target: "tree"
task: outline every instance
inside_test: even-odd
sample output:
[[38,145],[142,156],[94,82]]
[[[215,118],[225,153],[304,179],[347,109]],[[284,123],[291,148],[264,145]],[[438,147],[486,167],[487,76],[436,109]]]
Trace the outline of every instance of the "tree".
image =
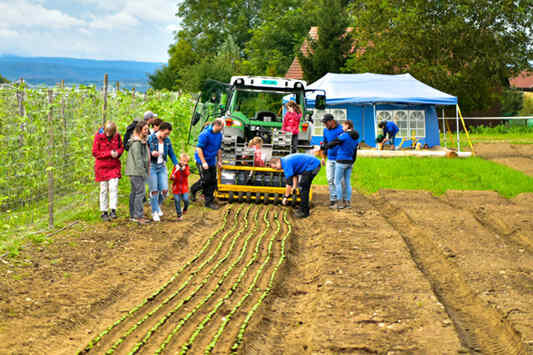
[[434,1],[420,0],[368,0],[351,6],[350,10],[354,14],[356,30],[354,34],[360,46],[366,47],[364,54],[354,52],[344,68],[346,72],[410,73],[418,79],[445,92],[458,96],[464,111],[470,113],[484,111],[498,104],[502,88],[508,87],[508,79],[529,66],[528,59],[532,59],[533,39],[530,33],[533,24],[530,0],[485,0],[467,1],[445,0]]
[[221,46],[217,54],[213,57],[206,57],[202,59],[197,63],[185,67],[180,70],[179,75],[184,80],[181,80],[181,88],[189,92],[196,92],[202,89],[206,80],[211,79],[223,82],[230,82],[231,76],[239,73],[242,64],[240,54],[240,50],[232,36],[228,36]]
[[307,38],[308,44],[308,53],[298,52],[298,58],[304,72],[305,79],[309,82],[313,82],[329,72],[339,72],[345,65],[348,56],[353,44],[351,34],[347,30],[350,20],[345,10],[348,1],[338,0],[320,0],[318,15],[316,19],[316,24],[318,27],[318,39]]
[[174,72],[168,65],[165,65],[159,69],[154,73],[148,75],[148,82],[151,87],[156,90],[161,90],[165,89],[170,90],[175,90],[176,85],[178,81],[178,73]]
[[247,57],[247,70],[250,74],[261,75],[279,76],[285,74],[296,54],[299,50],[315,18],[314,12],[316,7],[313,0],[270,0],[263,2],[263,6],[260,14],[261,24],[251,30],[251,39],[246,44],[245,53]]
[[9,83],[9,81],[0,74],[0,84],[7,83]]
[[182,30],[178,32],[177,38],[186,40],[191,44],[197,54],[202,57],[216,52],[229,34],[233,37],[239,48],[244,48],[245,43],[250,39],[250,29],[256,27],[258,20],[258,14],[263,0],[222,0],[218,1],[204,0],[184,0],[179,7],[178,15],[181,20]]

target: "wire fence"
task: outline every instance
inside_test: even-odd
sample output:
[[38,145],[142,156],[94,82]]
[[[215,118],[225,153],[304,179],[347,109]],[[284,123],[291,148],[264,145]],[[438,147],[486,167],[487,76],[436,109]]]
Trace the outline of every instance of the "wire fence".
[[[94,159],[91,154],[94,136],[105,120],[115,121],[122,136],[133,117],[141,117],[149,107],[166,108],[169,121],[184,127],[188,114],[184,108],[190,105],[190,101],[174,93],[163,93],[137,94],[133,91],[118,91],[109,96],[106,91],[88,87],[68,88],[59,87],[52,89],[44,88],[32,89],[22,86],[0,88],[0,123],[2,127],[0,150],[0,250],[7,248],[25,235],[42,233],[50,230],[83,211],[85,207],[94,206],[98,198],[98,186],[94,182]],[[171,110],[179,102],[180,113]]]

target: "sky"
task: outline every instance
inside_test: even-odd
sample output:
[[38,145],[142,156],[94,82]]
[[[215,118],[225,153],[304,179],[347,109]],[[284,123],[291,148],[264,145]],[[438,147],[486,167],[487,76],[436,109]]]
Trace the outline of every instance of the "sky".
[[107,60],[128,60],[158,62],[166,62],[168,58],[168,47],[173,41],[174,33],[179,27],[179,21],[176,16],[178,0],[6,0],[0,0],[0,54],[9,54],[23,56],[66,57]]

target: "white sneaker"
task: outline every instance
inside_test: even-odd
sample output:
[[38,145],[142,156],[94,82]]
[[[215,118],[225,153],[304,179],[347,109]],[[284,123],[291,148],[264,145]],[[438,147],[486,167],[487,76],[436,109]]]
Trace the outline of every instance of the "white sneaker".
[[159,222],[160,220],[159,214],[157,212],[155,213],[154,213],[152,217],[154,218],[152,219],[156,222]]
[[162,217],[163,216],[163,212],[161,208],[160,209],[158,213],[159,217]]

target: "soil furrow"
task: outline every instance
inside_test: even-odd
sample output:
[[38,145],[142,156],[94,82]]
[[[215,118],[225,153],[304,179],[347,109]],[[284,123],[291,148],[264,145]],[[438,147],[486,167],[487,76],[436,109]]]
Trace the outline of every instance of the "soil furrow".
[[430,230],[419,227],[403,209],[380,196],[370,201],[394,228],[400,233],[408,247],[414,261],[430,282],[435,293],[445,307],[447,312],[453,321],[464,345],[474,352],[481,352],[491,354],[526,354],[527,350],[519,334],[505,318],[495,309],[482,300],[469,285],[464,275],[455,265],[448,261],[446,256],[428,234]]
[[88,353],[94,349],[97,352],[102,350],[105,346],[103,338],[109,339],[121,329],[126,322],[131,322],[133,318],[138,317],[154,304],[157,304],[161,299],[165,299],[167,294],[171,294],[171,289],[175,287],[177,282],[184,276],[184,272],[200,260],[204,256],[217,235],[221,234],[228,226],[228,222],[233,208],[230,205],[225,211],[222,224],[209,236],[199,252],[185,264],[166,282],[157,290],[147,297],[140,303],[119,319],[90,341],[90,343],[82,350],[77,353],[84,354]]
[[[273,271],[282,254],[282,246],[281,241],[286,232],[285,222],[281,221],[283,213],[279,208],[272,212],[278,215],[273,217],[269,222],[274,231],[270,240],[273,240],[273,247],[269,249],[270,241],[266,239],[263,253],[254,253],[239,276],[242,279],[239,284],[235,283],[227,294],[226,299],[220,312],[215,313],[207,328],[195,346],[196,352],[227,354],[231,351],[232,346],[238,331],[237,325],[242,323],[246,315],[254,304],[253,299],[260,297],[261,293],[268,288],[270,277]],[[232,327],[227,327],[230,322]]]
[[[251,206],[245,207],[241,205],[233,220],[233,226],[219,241],[216,249],[212,252],[211,256],[198,266],[196,270],[191,271],[190,278],[191,282],[185,286],[191,286],[192,290],[181,289],[185,283],[181,285],[178,290],[144,316],[146,321],[141,324],[136,323],[128,330],[129,334],[125,339],[121,338],[114,343],[119,343],[120,348],[118,353],[132,354],[137,352],[144,344],[143,339],[148,340],[152,334],[167,322],[172,317],[186,305],[190,304],[191,300],[201,298],[203,294],[209,290],[216,281],[217,275],[221,266],[228,263],[228,260],[233,253],[238,242],[247,226],[248,215]],[[211,268],[206,268],[207,265],[212,265]]]
[[[94,353],[112,353],[121,346],[126,340],[130,342],[130,335],[146,325],[154,314],[157,314],[179,295],[179,291],[187,287],[193,286],[193,282],[198,273],[207,272],[203,269],[214,260],[220,251],[226,239],[235,231],[238,226],[237,220],[241,213],[241,208],[235,209],[232,208],[221,228],[217,229],[219,233],[213,234],[215,243],[205,243],[206,249],[202,248],[203,253],[200,258],[194,260],[188,268],[190,271],[181,275],[179,282],[173,281],[160,296],[148,303],[132,317],[123,322],[105,337],[93,348]],[[195,267],[196,263],[203,259],[203,261]],[[220,239],[215,238],[217,235],[221,235]]]
[[[261,317],[257,314],[258,310],[264,311],[265,307],[265,302],[267,298],[271,293],[275,285],[276,278],[281,267],[286,258],[286,249],[287,241],[292,231],[292,226],[289,222],[287,215],[287,209],[283,213],[283,224],[287,226],[287,232],[282,236],[280,251],[280,255],[277,261],[273,268],[268,279],[268,283],[266,287],[255,302],[252,301],[252,305],[250,309],[246,314],[245,318],[240,324],[238,333],[231,347],[231,353],[234,354],[238,353],[242,348],[244,337],[248,329],[252,324],[252,320],[255,325],[260,324]],[[274,240],[281,230],[281,225],[278,219],[276,220],[277,228],[277,232],[274,234],[269,242],[268,251],[269,255],[271,255],[271,251]],[[268,264],[270,258],[265,260],[264,265]]]
[[235,255],[230,260],[231,262],[225,270],[221,270],[212,280],[201,296],[195,298],[197,299],[194,305],[190,304],[187,309],[180,312],[180,317],[174,316],[166,327],[161,329],[146,349],[147,353],[160,353],[167,350],[169,351],[182,345],[185,334],[191,333],[201,316],[207,313],[208,309],[220,296],[223,291],[228,288],[234,278],[235,278],[240,265],[244,263],[243,257],[248,253],[250,241],[256,236],[255,232],[260,222],[259,214],[260,210],[256,208],[251,221],[247,222],[251,228],[242,239],[242,243],[236,247]]

